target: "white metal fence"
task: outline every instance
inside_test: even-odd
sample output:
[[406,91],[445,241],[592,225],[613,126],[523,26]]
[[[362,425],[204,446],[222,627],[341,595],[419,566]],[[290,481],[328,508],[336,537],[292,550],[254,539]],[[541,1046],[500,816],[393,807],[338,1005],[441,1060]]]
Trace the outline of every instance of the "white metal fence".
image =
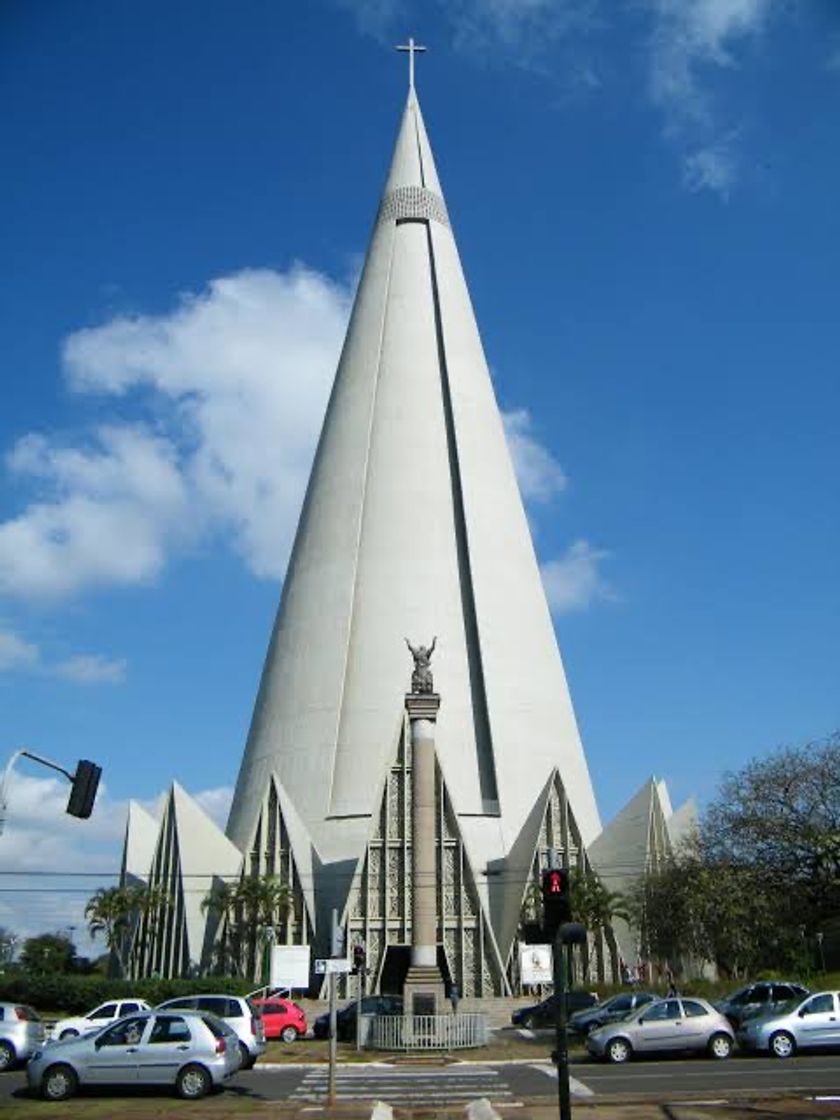
[[488,1026],[487,1015],[480,1013],[460,1013],[444,1015],[388,1016],[363,1015],[361,1025],[361,1044],[367,1048],[386,1050],[444,1050],[468,1048],[486,1045],[488,1038]]

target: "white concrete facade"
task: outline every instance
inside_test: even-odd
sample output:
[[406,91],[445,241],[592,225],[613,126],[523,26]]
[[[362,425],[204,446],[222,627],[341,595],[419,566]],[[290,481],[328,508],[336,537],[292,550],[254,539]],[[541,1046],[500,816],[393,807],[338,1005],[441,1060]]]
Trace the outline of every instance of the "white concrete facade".
[[[329,882],[332,868],[362,857],[378,806],[378,791],[397,750],[410,665],[403,640],[438,641],[432,669],[442,700],[436,734],[438,758],[486,904],[488,889],[480,871],[505,861],[556,768],[584,845],[600,832],[600,821],[541,578],[466,284],[417,99],[412,89],[407,102],[330,400],[262,677],[228,826],[228,836],[242,851],[249,845],[268,783],[275,773],[315,847],[321,882]],[[518,908],[526,882],[506,891],[504,909]]]

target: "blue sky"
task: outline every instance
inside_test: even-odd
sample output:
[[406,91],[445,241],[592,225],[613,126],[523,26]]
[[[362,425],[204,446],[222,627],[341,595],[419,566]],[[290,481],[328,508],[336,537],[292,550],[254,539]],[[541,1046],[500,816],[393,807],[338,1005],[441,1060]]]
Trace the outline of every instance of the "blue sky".
[[[262,2],[7,0],[0,14],[3,294],[0,304],[0,705],[4,758],[23,745],[69,764],[82,755],[103,764],[106,785],[96,816],[85,825],[60,817],[66,791],[43,772],[21,767],[0,849],[0,871],[114,868],[128,796],[151,802],[176,777],[222,820],[245,737],[307,470],[406,91],[406,61],[392,49],[411,32],[430,49],[417,63],[420,98],[524,488],[602,816],[608,820],[651,773],[668,778],[674,801],[712,796],[721,772],[779,744],[823,736],[838,726],[838,264],[840,244],[840,8],[829,0],[523,0]],[[5,875],[0,922],[24,931],[80,921],[78,906],[94,880],[46,880],[48,891]]]

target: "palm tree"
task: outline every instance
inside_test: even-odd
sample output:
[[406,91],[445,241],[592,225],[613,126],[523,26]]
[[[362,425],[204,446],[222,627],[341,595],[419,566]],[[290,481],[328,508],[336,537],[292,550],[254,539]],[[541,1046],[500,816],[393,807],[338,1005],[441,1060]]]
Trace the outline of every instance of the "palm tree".
[[267,874],[259,876],[245,876],[240,882],[237,889],[237,914],[241,925],[247,953],[246,972],[257,980],[261,964],[259,946],[261,932],[267,928],[274,929],[278,923],[287,920],[292,903],[291,890],[275,876]]
[[130,887],[133,905],[130,922],[132,935],[129,951],[135,965],[143,959],[147,945],[154,942],[154,936],[160,924],[173,906],[173,901],[167,887],[162,884]]
[[217,960],[221,970],[225,971],[229,960],[237,974],[241,973],[258,978],[261,963],[260,942],[263,931],[285,925],[293,904],[293,896],[289,887],[272,874],[244,876],[236,885],[219,880],[201,902],[202,909],[215,915],[221,929]]
[[241,933],[236,917],[238,902],[238,889],[239,885],[222,880],[218,880],[201,902],[201,908],[215,917],[218,926],[221,930],[221,936],[217,948],[217,962],[219,970],[222,974],[226,974],[230,965],[237,974],[241,963]]
[[116,963],[121,976],[125,974],[126,960],[130,930],[131,918],[136,906],[133,889],[121,886],[98,888],[85,907],[84,915],[88,921],[88,929],[92,938],[101,933],[107,947]]
[[[594,941],[598,981],[603,982],[605,972],[603,955],[604,943],[612,940],[612,922],[617,919],[630,922],[629,906],[623,895],[609,890],[592,870],[574,872],[571,882],[571,906],[575,919],[585,926]],[[585,947],[586,957],[584,968],[588,971],[589,943]]]

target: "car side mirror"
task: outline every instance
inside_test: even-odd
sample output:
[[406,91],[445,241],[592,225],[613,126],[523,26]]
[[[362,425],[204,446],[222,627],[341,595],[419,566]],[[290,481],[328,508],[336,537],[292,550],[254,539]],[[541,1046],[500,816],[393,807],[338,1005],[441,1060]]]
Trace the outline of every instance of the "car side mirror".
[[798,1015],[799,1018],[803,1018],[808,1014],[807,1010],[803,1008],[799,1010]]

